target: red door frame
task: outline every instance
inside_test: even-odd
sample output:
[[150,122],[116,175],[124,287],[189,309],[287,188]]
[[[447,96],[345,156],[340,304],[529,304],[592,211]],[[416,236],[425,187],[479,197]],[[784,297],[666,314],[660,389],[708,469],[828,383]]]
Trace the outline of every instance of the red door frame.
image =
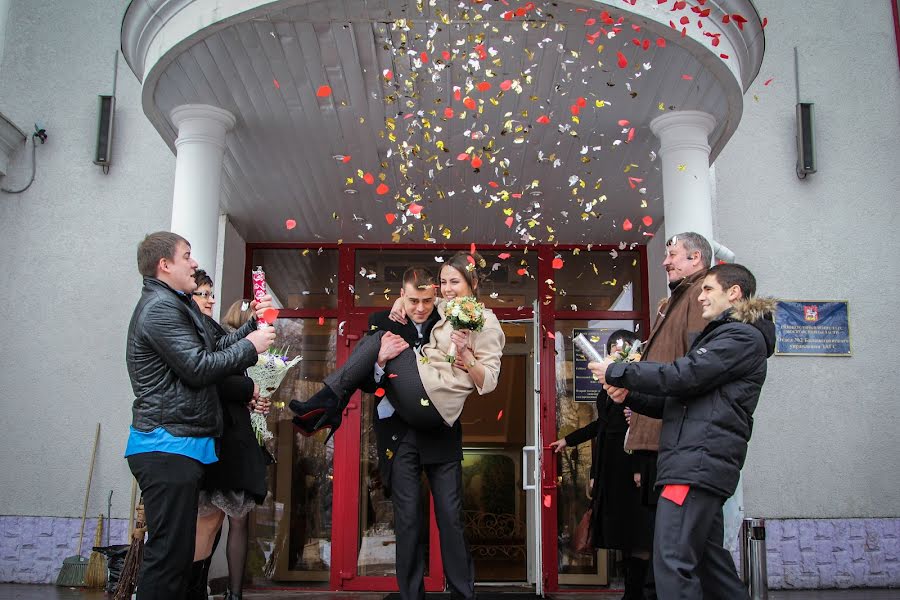
[[[538,252],[537,290],[542,334],[539,350],[543,367],[540,374],[541,392],[540,406],[542,463],[541,484],[542,502],[542,560],[543,586],[545,593],[559,590],[558,576],[556,463],[549,445],[556,439],[555,369],[546,366],[555,364],[555,344],[551,342],[556,320],[617,319],[640,321],[643,332],[649,330],[649,292],[647,282],[648,271],[646,245],[635,246],[640,258],[640,272],[643,278],[641,311],[560,311],[555,309],[552,261],[558,250],[586,250],[585,244],[527,247]],[[355,342],[365,329],[368,315],[380,308],[354,306],[353,289],[355,282],[355,254],[357,250],[428,250],[440,253],[469,249],[470,245],[452,244],[380,244],[250,243],[246,246],[245,271],[245,298],[251,293],[250,275],[253,253],[256,249],[339,249],[338,308],[306,309],[282,309],[279,316],[286,318],[323,318],[344,321],[343,333],[338,340],[336,364],[341,365],[349,355]],[[334,437],[334,474],[341,473],[333,482],[333,515],[358,515],[361,428],[360,393],[352,397],[344,414],[343,424]],[[396,578],[357,576],[358,518],[340,519],[332,518],[332,563],[329,583],[332,590],[391,592],[397,591]],[[426,591],[433,592],[445,589],[439,543],[430,545],[429,575],[425,580]],[[517,308],[493,308],[498,319],[526,319],[533,316],[531,307]],[[432,500],[431,505],[429,540],[439,540]],[[524,250],[524,245],[483,245],[482,250]],[[619,248],[615,245],[592,245],[591,250],[607,251]]]

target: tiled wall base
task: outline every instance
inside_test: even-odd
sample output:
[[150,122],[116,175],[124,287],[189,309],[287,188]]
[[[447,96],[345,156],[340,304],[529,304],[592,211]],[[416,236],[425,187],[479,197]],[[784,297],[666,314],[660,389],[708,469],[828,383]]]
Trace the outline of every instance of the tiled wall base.
[[[900,518],[872,519],[766,519],[767,570],[770,589],[815,589],[873,587],[877,588],[900,587]],[[736,564],[740,565],[739,555],[735,553]]]
[[[900,587],[900,518],[876,519],[770,519],[766,521],[768,579],[770,589],[808,589],[862,587]],[[64,559],[77,552],[80,518],[0,516],[0,582],[35,583],[54,583]],[[110,536],[112,545],[126,543],[127,520],[115,519],[111,523]],[[89,556],[96,525],[96,518],[86,522],[82,556]]]
[[[81,518],[0,516],[0,582],[31,583],[54,583],[64,559],[77,553]],[[126,544],[127,519],[113,519],[110,525],[110,545]],[[88,558],[92,549],[97,523],[97,518],[86,520],[81,555]],[[102,545],[106,545],[106,523],[104,523],[103,541]]]

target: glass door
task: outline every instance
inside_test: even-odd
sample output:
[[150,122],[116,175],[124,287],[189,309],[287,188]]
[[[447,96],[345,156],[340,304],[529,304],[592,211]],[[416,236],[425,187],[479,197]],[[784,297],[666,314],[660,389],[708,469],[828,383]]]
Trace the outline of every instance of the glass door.
[[[382,485],[378,468],[378,453],[374,428],[375,409],[378,399],[372,394],[357,392],[351,399],[344,413],[343,424],[335,437],[338,449],[335,467],[341,475],[335,482],[335,520],[334,536],[337,548],[336,567],[332,572],[332,585],[334,589],[361,591],[396,591],[396,536],[394,528],[393,506]],[[436,525],[430,492],[423,484],[422,504],[424,513],[429,515],[424,534],[423,547],[428,555],[426,562],[425,589],[429,592],[442,591],[444,587]],[[343,363],[368,328],[368,313],[355,315],[343,323],[338,335],[339,361]]]
[[526,491],[528,516],[528,552],[527,561],[528,583],[535,585],[535,595],[544,596],[543,584],[542,543],[543,532],[542,521],[543,500],[542,485],[542,465],[543,447],[541,431],[541,362],[540,341],[542,337],[538,300],[533,303],[534,316],[532,326],[532,349],[528,381],[532,383],[531,389],[527,391],[527,445],[522,448],[522,460],[523,466],[522,487]]

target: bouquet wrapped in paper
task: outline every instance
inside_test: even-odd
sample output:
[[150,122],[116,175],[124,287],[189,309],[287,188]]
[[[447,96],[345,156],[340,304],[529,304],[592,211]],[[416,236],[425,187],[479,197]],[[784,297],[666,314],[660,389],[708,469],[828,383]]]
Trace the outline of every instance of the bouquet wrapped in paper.
[[642,359],[641,349],[642,341],[635,341],[632,345],[622,340],[616,340],[613,345],[614,350],[609,356],[613,362],[618,363],[638,362]]
[[[474,297],[465,296],[455,298],[447,302],[444,308],[444,314],[454,330],[464,330],[481,331],[485,322],[484,312],[485,308],[483,303],[478,302]],[[452,348],[447,357],[448,362],[454,363],[456,358]]]
[[[257,363],[247,369],[247,374],[259,388],[260,397],[267,398],[271,397],[280,385],[288,371],[303,358],[298,356],[289,361],[286,352],[271,349],[265,353],[259,355]],[[251,414],[251,424],[257,439],[260,445],[273,437],[267,426],[266,417],[254,411]]]

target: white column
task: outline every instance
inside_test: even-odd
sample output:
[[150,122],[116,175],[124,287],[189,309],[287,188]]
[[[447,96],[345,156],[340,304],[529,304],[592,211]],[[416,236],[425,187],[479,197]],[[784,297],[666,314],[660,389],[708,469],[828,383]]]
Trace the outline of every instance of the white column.
[[662,164],[665,230],[666,237],[690,230],[700,234],[712,243],[713,238],[713,226],[710,184],[709,144],[708,137],[717,124],[713,116],[704,112],[687,110],[666,113],[652,120],[650,124],[651,130],[661,141],[660,156]]
[[235,117],[226,110],[208,105],[184,105],[174,108],[169,115],[178,131],[176,142],[176,166],[171,230],[186,238],[192,245],[192,255],[202,268],[211,273],[215,272],[219,224],[221,180],[226,134],[235,124]]

